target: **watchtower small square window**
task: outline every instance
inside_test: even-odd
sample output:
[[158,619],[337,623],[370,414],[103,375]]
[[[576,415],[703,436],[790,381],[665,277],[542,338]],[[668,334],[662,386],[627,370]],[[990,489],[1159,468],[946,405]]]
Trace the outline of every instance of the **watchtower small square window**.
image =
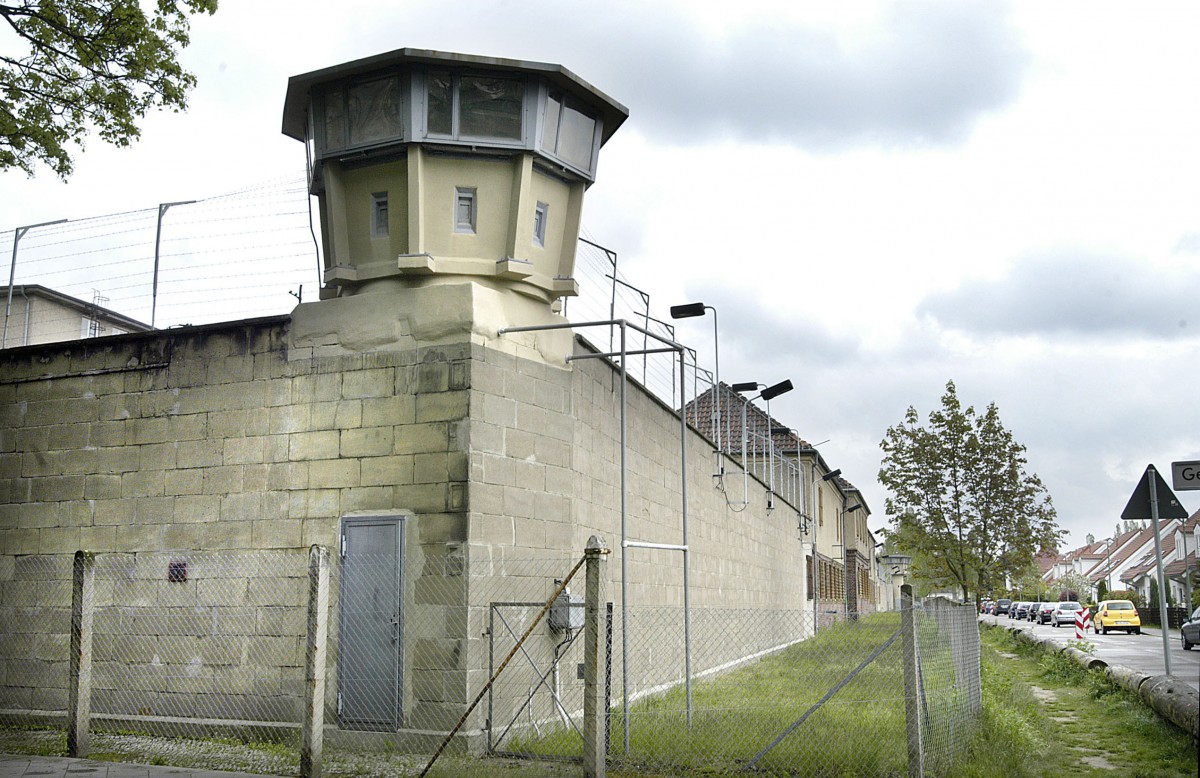
[[464,233],[475,233],[477,221],[477,197],[475,188],[456,187],[455,194],[455,232]]
[[537,202],[535,209],[533,240],[535,245],[544,247],[545,243],[546,231],[548,216],[548,204],[541,202]]
[[372,193],[371,237],[385,237],[389,235],[389,217],[388,194],[387,192]]

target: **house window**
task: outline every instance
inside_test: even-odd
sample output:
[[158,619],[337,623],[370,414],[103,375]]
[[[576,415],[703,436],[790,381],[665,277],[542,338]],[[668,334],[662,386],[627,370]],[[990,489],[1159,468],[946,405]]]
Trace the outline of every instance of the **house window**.
[[535,209],[533,240],[534,244],[540,247],[545,245],[546,226],[548,217],[548,204],[541,202],[537,202]]
[[477,212],[476,188],[455,187],[455,232],[472,234],[476,232]]
[[388,192],[372,193],[371,234],[372,237],[386,237],[389,233],[389,225]]

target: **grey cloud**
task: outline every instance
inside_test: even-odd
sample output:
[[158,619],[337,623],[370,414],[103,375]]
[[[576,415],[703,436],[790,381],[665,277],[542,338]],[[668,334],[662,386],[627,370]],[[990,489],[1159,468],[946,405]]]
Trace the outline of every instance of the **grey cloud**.
[[847,147],[866,143],[909,144],[950,143],[963,139],[981,114],[1001,108],[1016,97],[1030,57],[1006,18],[1006,4],[901,1],[890,5],[870,37],[847,43],[820,27],[766,17],[715,38],[686,15],[649,2],[638,6],[592,6],[585,12],[573,4],[530,0],[519,5],[467,4],[448,14],[445,4],[406,6],[390,23],[365,30],[359,45],[376,44],[381,51],[396,46],[395,26],[423,33],[427,41],[456,40],[455,47],[475,53],[559,62],[631,108],[629,127],[675,144],[727,139],[745,142],[779,141],[809,148]]
[[1146,337],[1164,340],[1200,337],[1200,271],[1185,272],[1160,269],[1124,258],[1077,255],[1027,259],[998,281],[973,281],[949,292],[928,296],[917,310],[945,327],[983,335],[1069,335],[1107,337]]
[[715,44],[670,21],[670,30],[643,30],[626,38],[614,75],[636,125],[683,142],[725,137],[746,141],[774,140],[812,147],[840,147],[865,143],[915,144],[956,142],[964,137],[980,114],[999,108],[1016,96],[1027,58],[999,13],[991,6],[901,2],[892,7],[877,39],[851,50],[826,32],[763,20]]

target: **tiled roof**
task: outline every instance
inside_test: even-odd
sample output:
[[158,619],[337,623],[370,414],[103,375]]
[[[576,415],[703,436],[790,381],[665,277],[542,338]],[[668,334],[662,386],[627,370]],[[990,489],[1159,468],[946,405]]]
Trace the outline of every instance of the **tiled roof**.
[[[757,393],[738,393],[722,381],[719,395],[711,387],[684,406],[688,424],[715,444],[718,438],[713,423],[714,404],[719,396],[721,409],[721,432],[722,450],[737,457],[741,454],[742,436],[742,410],[746,411],[745,422],[750,441],[747,456],[764,456],[768,432],[776,454],[816,455],[816,447],[769,414],[755,402],[749,402]],[[860,500],[865,504],[861,491],[845,477],[839,476],[834,480],[843,492],[858,492]]]
[[1130,557],[1144,548],[1144,543],[1152,541],[1152,533],[1150,529],[1142,528],[1120,534],[1113,541],[1112,546],[1113,550],[1111,556],[1106,549],[1104,558],[1088,572],[1090,578],[1094,581],[1105,577],[1117,568],[1124,564]]
[[[751,435],[759,435],[764,441],[768,430],[783,429],[787,426],[770,416],[754,403],[748,403],[750,397],[733,391],[730,385],[721,382],[720,387],[721,425],[723,448],[733,453],[740,453],[742,434],[742,408],[746,405],[746,426]],[[713,414],[718,394],[710,388],[686,405],[687,421],[692,427],[715,443],[717,435],[713,425]],[[811,444],[791,431],[772,433],[774,447],[782,453],[816,450]]]
[[[1156,552],[1152,546],[1138,561],[1121,575],[1121,581],[1134,581],[1139,577],[1152,571],[1156,566]],[[1162,553],[1164,557],[1175,550],[1174,531],[1164,532],[1161,541]]]

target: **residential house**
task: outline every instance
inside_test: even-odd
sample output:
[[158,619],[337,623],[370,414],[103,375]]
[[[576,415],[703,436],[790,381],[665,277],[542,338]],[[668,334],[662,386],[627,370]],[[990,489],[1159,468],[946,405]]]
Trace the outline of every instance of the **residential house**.
[[150,326],[106,307],[104,298],[98,298],[89,303],[58,291],[36,284],[23,284],[0,288],[0,296],[5,302],[4,324],[0,347],[6,348],[75,340],[151,330]]

